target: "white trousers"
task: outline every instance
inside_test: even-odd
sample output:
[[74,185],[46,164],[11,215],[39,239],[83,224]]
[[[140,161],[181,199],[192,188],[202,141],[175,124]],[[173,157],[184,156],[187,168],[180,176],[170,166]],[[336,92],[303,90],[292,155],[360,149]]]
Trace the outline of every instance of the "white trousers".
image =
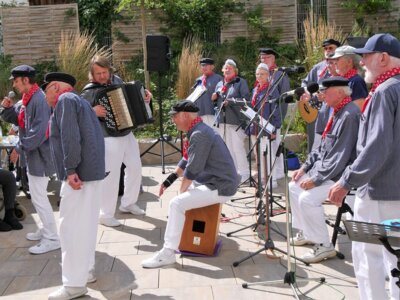
[[[391,254],[385,249],[383,245],[379,245],[367,243],[353,242],[352,247],[353,264],[358,285],[360,299],[366,300],[389,299],[399,299],[400,295],[400,290],[395,283],[398,280],[391,277],[390,270],[397,267],[397,260],[395,255]],[[379,223],[385,220],[399,218],[400,212],[400,201],[382,201],[370,200],[367,194],[364,198],[360,198],[356,194],[354,210],[354,220],[373,223]],[[389,298],[385,290],[385,277],[387,274],[390,279],[389,290]]]
[[310,177],[305,173],[297,182],[290,181],[289,186],[289,197],[292,216],[292,221],[293,227],[303,231],[303,233],[306,239],[319,243],[330,243],[329,233],[325,221],[324,210],[322,203],[327,199],[330,187],[335,183],[330,180],[323,183],[320,186],[307,190],[302,189],[299,184],[303,180]]
[[239,125],[235,125],[220,123],[217,131],[221,136],[225,142],[230,153],[233,159],[238,174],[242,176],[242,179],[246,179],[250,176],[249,171],[249,167],[248,163],[247,154],[244,141],[246,137],[244,130],[240,128],[237,132],[236,130]]
[[[270,146],[269,139],[265,136],[261,138],[260,143],[260,153],[261,157],[260,164],[260,169],[262,182],[265,182],[265,168],[267,165],[267,175],[270,176],[270,157],[272,154],[271,161],[273,166],[278,148],[281,141],[280,128],[277,131],[276,139],[271,142],[271,149]],[[284,177],[284,166],[283,153],[281,153],[276,162],[272,171],[272,176],[273,180],[280,179]],[[256,143],[256,137],[251,135],[252,143]],[[267,149],[267,162],[265,162],[265,152]],[[255,149],[256,152],[256,148]]]
[[140,156],[139,146],[137,141],[133,134],[129,134],[121,137],[105,137],[105,162],[106,172],[109,172],[108,176],[103,180],[104,187],[103,194],[101,198],[100,217],[105,218],[110,218],[114,217],[118,196],[120,173],[121,164],[124,163],[126,167],[124,181],[124,194],[121,199],[121,206],[126,207],[137,202],[140,189],[142,174],[142,166]]
[[35,176],[31,175],[27,172],[29,184],[29,190],[31,195],[32,203],[39,217],[43,227],[42,230],[42,235],[44,239],[51,240],[57,240],[59,239],[57,231],[57,227],[55,219],[53,210],[47,195],[47,189],[49,178],[47,177]]
[[212,205],[218,203],[225,203],[232,197],[226,196],[219,196],[217,190],[211,190],[204,185],[196,186],[192,185],[187,191],[173,198],[169,205],[168,220],[164,240],[164,247],[170,249],[177,250],[179,246],[184,225],[185,219],[185,211],[192,209]]
[[75,287],[81,287],[86,286],[89,270],[94,267],[94,260],[100,202],[103,190],[103,186],[102,181],[83,182],[83,187],[79,190],[73,190],[67,182],[63,181],[60,192],[61,199],[60,206],[60,237],[62,257],[62,281],[64,286]]

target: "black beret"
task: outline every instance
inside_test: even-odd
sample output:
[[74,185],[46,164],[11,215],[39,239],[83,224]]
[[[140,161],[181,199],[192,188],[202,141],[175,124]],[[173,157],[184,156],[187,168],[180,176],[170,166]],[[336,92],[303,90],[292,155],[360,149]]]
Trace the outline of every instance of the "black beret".
[[270,48],[260,48],[259,50],[259,54],[267,54],[271,55],[278,56],[277,52]]
[[349,82],[349,80],[345,78],[338,76],[333,76],[335,77],[331,77],[322,81],[322,84],[319,89],[321,90],[325,90],[331,87],[342,86],[348,86]]
[[210,65],[214,65],[215,62],[214,61],[212,58],[201,58],[199,62],[200,62],[200,64]]
[[50,82],[57,81],[63,82],[68,84],[72,86],[73,88],[74,84],[75,86],[76,80],[72,75],[66,73],[58,72],[50,72],[52,73],[47,73],[44,78],[44,82],[42,86],[41,85],[42,90],[45,90],[47,86]]
[[34,77],[36,72],[34,68],[28,65],[19,65],[11,70],[11,75],[9,79],[12,80],[18,77]]
[[324,40],[322,44],[323,47],[327,46],[332,44],[337,46],[337,47],[341,46],[341,43],[338,41],[331,38]]
[[183,100],[185,101],[181,101],[174,105],[169,113],[170,117],[171,116],[179,112],[198,112],[199,110],[199,109],[193,102],[188,100]]

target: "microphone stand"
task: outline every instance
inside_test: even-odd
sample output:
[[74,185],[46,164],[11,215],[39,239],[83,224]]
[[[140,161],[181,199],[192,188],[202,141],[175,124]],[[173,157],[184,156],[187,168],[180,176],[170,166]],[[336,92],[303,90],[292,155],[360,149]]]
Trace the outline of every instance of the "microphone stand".
[[[246,288],[253,285],[265,285],[288,284],[292,289],[294,295],[296,299],[300,299],[299,298],[296,291],[295,286],[298,282],[302,282],[317,281],[321,284],[325,283],[325,277],[315,278],[311,278],[296,280],[296,275],[294,271],[292,271],[292,263],[290,257],[291,257],[302,262],[309,267],[309,263],[302,260],[291,254],[290,236],[291,228],[291,217],[289,217],[290,209],[289,195],[287,173],[288,172],[287,165],[287,161],[285,157],[285,188],[286,210],[286,229],[287,235],[286,240],[287,248],[287,252],[281,250],[276,248],[275,247],[272,240],[269,237],[269,226],[267,232],[267,239],[263,249],[261,249],[245,258],[233,264],[235,266],[247,259],[254,256],[259,253],[265,250],[275,250],[279,252],[287,255],[287,272],[283,276],[283,280],[268,281],[248,283],[243,283],[241,287]],[[273,168],[278,157],[284,148],[284,142],[285,138],[294,119],[295,114],[293,113],[290,118],[287,128],[283,136],[272,167]],[[267,227],[270,224],[266,223]]]

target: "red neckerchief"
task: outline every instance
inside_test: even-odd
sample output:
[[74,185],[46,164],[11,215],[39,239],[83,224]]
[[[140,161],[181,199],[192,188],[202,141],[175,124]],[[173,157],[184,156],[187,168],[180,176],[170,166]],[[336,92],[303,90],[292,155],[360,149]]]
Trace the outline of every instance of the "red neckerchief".
[[334,111],[327,124],[322,135],[323,140],[331,129],[333,122],[334,116],[344,107],[349,103],[352,101],[352,100],[350,96],[346,97],[334,108]]
[[349,70],[347,73],[342,76],[343,77],[347,79],[349,79],[355,76],[356,74],[357,76],[357,71],[354,67],[353,69]]
[[[187,153],[189,146],[189,141],[187,137],[186,136],[185,141],[183,148],[183,156],[185,160],[188,160],[188,151]],[[201,122],[203,122],[202,118],[199,116],[192,121],[187,132],[188,132],[197,124]]]
[[319,75],[319,79],[323,78],[328,70],[328,64],[326,61],[326,65]]
[[23,94],[22,99],[22,104],[18,117],[18,123],[20,128],[25,128],[25,110],[31,99],[34,93],[35,94],[40,88],[36,83],[32,85],[28,92]]
[[400,69],[398,66],[397,68],[393,68],[378,76],[371,89],[363,104],[361,112],[364,113],[364,112],[374,93],[378,86],[390,78],[400,74]]
[[278,70],[278,68],[276,64],[272,64],[274,65],[268,66],[270,75],[274,75],[272,74],[274,73],[277,68]]
[[236,74],[232,75],[234,76],[228,78],[224,78],[224,82],[223,80],[224,83],[221,89],[221,93],[226,94],[226,93],[228,89],[228,83],[232,81],[236,76]]
[[205,75],[203,75],[201,81],[202,79],[202,83],[205,88],[206,86],[207,80],[207,76]]
[[[72,86],[71,88],[67,88],[58,93],[55,97],[55,102],[54,107],[55,107],[57,103],[60,96],[65,93],[69,92],[73,90]],[[50,124],[52,117],[53,113],[50,117],[48,124],[48,126],[46,132],[46,139],[48,139],[50,135]]]
[[252,99],[252,106],[255,107],[256,103],[257,97],[262,91],[266,90],[269,86],[269,82],[266,83],[261,86],[260,86],[258,82],[258,84],[255,88],[255,89]]

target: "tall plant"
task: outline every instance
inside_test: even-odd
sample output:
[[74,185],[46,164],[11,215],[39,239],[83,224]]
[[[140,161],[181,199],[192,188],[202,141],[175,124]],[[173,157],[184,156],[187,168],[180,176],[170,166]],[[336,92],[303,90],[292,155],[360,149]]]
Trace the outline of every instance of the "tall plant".
[[303,23],[304,31],[305,35],[303,44],[299,44],[305,58],[304,63],[307,71],[311,70],[312,66],[323,59],[323,49],[322,44],[325,39],[330,38],[343,42],[344,38],[342,31],[334,22],[328,24],[325,19],[320,17],[318,19],[314,14],[310,13],[310,15],[305,19]]
[[202,46],[198,39],[194,38],[186,38],[183,43],[182,50],[179,60],[178,69],[178,76],[176,86],[176,94],[179,99],[185,99],[188,95],[195,79],[199,76],[199,60],[202,55]]
[[90,61],[94,55],[98,54],[110,58],[112,53],[104,47],[99,48],[95,42],[94,36],[86,32],[82,33],[70,32],[61,32],[61,40],[59,46],[59,56],[57,65],[59,66],[59,70],[73,75],[78,80],[75,87],[77,91],[80,91],[88,81],[88,76]]

